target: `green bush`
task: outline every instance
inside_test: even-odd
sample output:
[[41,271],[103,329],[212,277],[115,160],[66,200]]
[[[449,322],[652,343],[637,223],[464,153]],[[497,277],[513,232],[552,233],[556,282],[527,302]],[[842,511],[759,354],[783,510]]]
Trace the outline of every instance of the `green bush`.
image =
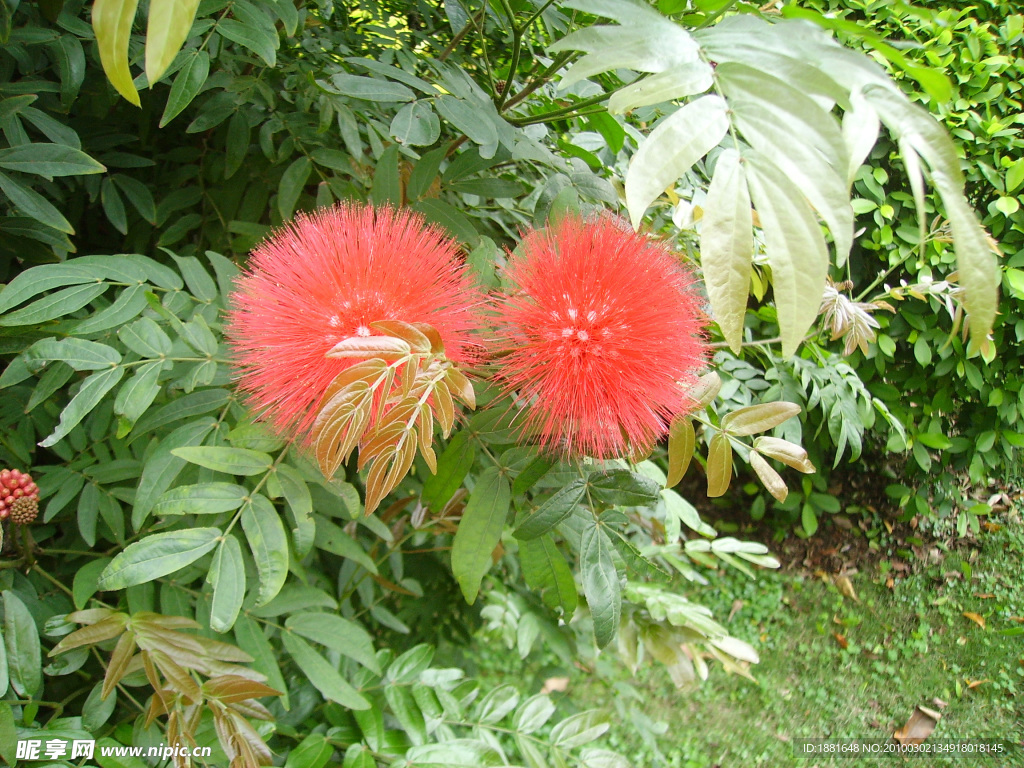
[[[507,594],[517,644],[617,646],[631,669],[652,656],[680,686],[707,675],[706,657],[742,673],[757,656],[679,589],[679,579],[700,583],[698,565],[777,566],[763,546],[719,535],[673,487],[692,464],[705,471],[710,496],[726,493],[739,457],[778,498],[786,495],[781,466],[812,473],[788,400],[805,387],[812,409],[822,404],[833,440],[857,453],[869,413],[891,414],[847,365],[815,343],[768,375],[734,355],[689,388],[693,413],[672,423],[667,447],[645,457],[572,460],[541,451],[516,429],[523,403],[492,386],[490,359],[460,400],[482,406],[445,441],[426,428],[419,437],[424,458],[388,479],[386,499],[368,471],[311,458],[292,435],[273,434],[247,408],[235,388],[222,326],[241,255],[294,214],[343,202],[410,208],[452,235],[481,287],[498,293],[523,231],[622,205],[634,224],[667,234],[680,192],[707,194],[701,260],[721,338],[763,349],[776,337],[789,357],[814,323],[830,260],[823,220],[840,263],[851,246],[853,214],[845,181],[871,142],[843,140],[839,118],[865,100],[911,142],[904,158],[921,155],[956,228],[955,253],[972,311],[974,345],[982,347],[995,304],[990,254],[964,197],[948,141],[925,111],[911,107],[880,69],[803,22],[764,18],[749,4],[701,3],[674,22],[647,7],[616,0],[487,6],[312,2],[208,0],[197,4],[150,0],[147,35],[128,1],[0,2],[0,223],[6,284],[0,296],[3,354],[0,461],[32,471],[43,501],[39,525],[5,525],[0,695],[0,756],[11,763],[16,738],[99,738],[105,744],[193,743],[215,749],[214,764],[257,765],[288,755],[286,766],[323,766],[336,754],[348,765],[624,764],[624,759],[593,744],[608,728],[607,712],[558,713],[550,699],[500,686],[484,690],[434,654],[495,612],[467,607],[482,589],[495,603]],[[391,342],[436,353],[426,330],[397,324]],[[761,308],[743,329],[751,263]],[[789,176],[807,181],[806,198]]]

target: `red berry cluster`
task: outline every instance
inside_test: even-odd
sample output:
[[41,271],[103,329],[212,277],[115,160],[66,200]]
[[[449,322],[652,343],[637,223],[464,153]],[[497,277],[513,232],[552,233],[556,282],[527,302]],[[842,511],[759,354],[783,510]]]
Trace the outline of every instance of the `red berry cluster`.
[[17,469],[2,469],[0,473],[0,520],[8,518],[11,514],[16,504],[19,509],[30,506],[36,509],[38,502],[40,490],[30,475]]

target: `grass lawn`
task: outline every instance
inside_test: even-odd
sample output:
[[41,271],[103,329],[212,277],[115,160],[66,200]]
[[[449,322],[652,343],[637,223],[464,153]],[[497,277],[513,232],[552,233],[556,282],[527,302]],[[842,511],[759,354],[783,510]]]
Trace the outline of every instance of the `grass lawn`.
[[[751,669],[758,682],[728,675],[713,664],[709,679],[699,687],[678,691],[660,666],[648,664],[634,680],[610,651],[600,655],[592,670],[567,669],[536,652],[519,666],[515,654],[493,647],[479,658],[483,675],[533,681],[532,694],[547,676],[568,675],[570,681],[561,706],[570,709],[604,706],[617,710],[607,744],[631,757],[636,768],[667,766],[691,768],[876,764],[1024,766],[1024,531],[1018,522],[983,535],[980,549],[934,550],[908,572],[894,570],[885,559],[851,576],[846,596],[826,573],[761,572],[755,581],[735,571],[710,572],[710,586],[693,588],[691,598],[709,606],[734,635],[755,645],[762,661]],[[854,758],[796,757],[795,739],[886,739],[906,723],[919,705],[942,714],[927,741],[1001,739],[1018,742],[1011,753],[998,757]]]

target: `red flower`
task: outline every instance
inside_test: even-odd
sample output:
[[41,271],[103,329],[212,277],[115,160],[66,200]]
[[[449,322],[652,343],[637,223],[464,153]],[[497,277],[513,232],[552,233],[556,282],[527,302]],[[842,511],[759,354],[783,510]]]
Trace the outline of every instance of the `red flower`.
[[305,432],[312,424],[327,388],[342,371],[359,360],[324,356],[340,341],[348,337],[380,335],[369,324],[385,320],[428,323],[441,334],[449,361],[467,363],[480,353],[472,332],[479,326],[475,314],[483,300],[458,257],[458,245],[416,214],[384,208],[340,204],[332,208],[301,216],[261,244],[251,255],[247,271],[239,278],[225,329],[241,371],[239,385],[257,411],[282,433]]
[[609,458],[648,448],[666,434],[672,419],[693,407],[684,391],[705,364],[706,349],[701,335],[706,322],[699,298],[691,288],[693,278],[665,247],[622,228],[616,220],[607,217],[585,222],[568,218],[548,231],[528,233],[506,270],[506,277],[516,287],[498,310],[504,327],[504,360],[499,376],[508,391],[515,391],[529,403],[525,429],[536,434],[544,447],[561,453]]

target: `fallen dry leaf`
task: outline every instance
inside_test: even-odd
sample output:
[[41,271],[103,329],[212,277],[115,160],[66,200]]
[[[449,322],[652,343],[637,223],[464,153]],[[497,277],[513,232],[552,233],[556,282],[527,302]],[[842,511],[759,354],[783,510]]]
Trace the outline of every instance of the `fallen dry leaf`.
[[894,580],[892,577],[888,577],[886,580],[885,584],[886,588],[890,589],[890,590],[894,589]]
[[995,597],[995,595],[991,593],[973,593],[974,596],[980,599],[991,599]]
[[948,703],[937,697],[932,699],[932,703],[936,705],[939,709],[943,709],[947,707]]
[[845,650],[848,648],[848,642],[845,636],[839,633],[833,633],[835,639],[842,649]]
[[545,680],[544,684],[541,690],[541,694],[547,694],[553,692],[563,692],[567,690],[569,682],[569,677],[552,677]]
[[980,628],[985,629],[986,625],[984,617],[976,613],[970,612],[964,612],[963,616],[972,621],[976,623]]
[[851,599],[859,603],[859,599],[849,578],[845,576],[837,576],[832,579],[835,585],[842,595]]
[[978,687],[983,684],[992,682],[991,680],[985,679],[983,680],[977,680],[973,681],[969,680],[966,680],[968,689],[973,689]]
[[941,715],[934,711],[918,705],[904,726],[893,733],[893,739],[902,744],[920,744],[932,734]]
[[728,616],[727,622],[731,622],[736,613],[744,607],[744,601],[737,599],[733,603],[730,612]]

